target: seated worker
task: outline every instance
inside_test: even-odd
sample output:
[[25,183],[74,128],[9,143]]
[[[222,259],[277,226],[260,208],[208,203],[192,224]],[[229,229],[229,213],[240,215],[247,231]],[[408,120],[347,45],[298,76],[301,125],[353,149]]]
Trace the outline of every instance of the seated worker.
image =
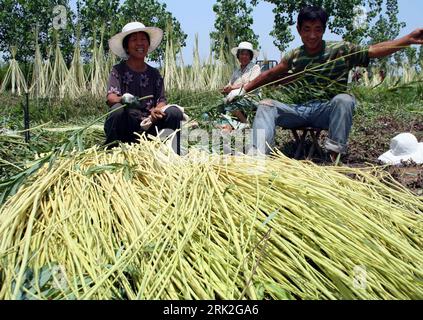
[[[113,111],[124,104],[127,106],[110,114],[105,122],[104,128],[106,135],[106,144],[110,146],[116,146],[118,141],[130,143],[136,142],[138,137],[135,133],[145,132],[157,136],[157,132],[163,129],[171,129],[175,131],[180,128],[180,123],[183,118],[183,113],[178,106],[167,106],[163,79],[158,70],[145,63],[146,54],[153,52],[160,44],[163,36],[163,31],[155,27],[145,27],[141,22],[132,22],[125,25],[120,33],[112,37],[109,41],[110,50],[124,61],[112,67],[107,87],[107,103]],[[141,122],[146,119],[151,121],[147,130],[141,126]],[[177,153],[179,149],[179,132],[177,138]],[[139,102],[139,98],[150,96],[150,97]]]
[[[222,89],[222,93],[228,94],[232,91],[240,88],[260,75],[261,71],[260,66],[251,61],[259,56],[259,51],[253,49],[253,45],[248,42],[241,42],[238,47],[232,48],[231,53],[236,56],[240,64],[239,68],[235,69],[230,80],[228,85],[227,85]],[[238,118],[241,123],[247,123],[247,119],[241,110],[233,110],[232,115]]]
[[[327,26],[328,16],[323,8],[312,6],[307,6],[301,10],[298,17],[297,28],[304,45],[286,54],[278,65],[262,74],[239,90],[231,92],[227,99],[231,101],[238,95],[242,95],[264,85],[279,80],[286,72],[290,72],[297,78],[306,84],[305,89],[310,90],[310,95],[302,94],[303,101],[297,104],[289,105],[278,101],[267,99],[259,103],[253,126],[253,146],[249,153],[253,154],[258,151],[264,154],[270,152],[268,145],[273,148],[276,125],[286,128],[304,127],[310,126],[329,130],[328,138],[325,142],[325,147],[329,152],[332,160],[336,159],[338,155],[346,152],[349,134],[352,126],[353,114],[356,104],[356,98],[346,93],[349,71],[356,66],[368,66],[370,59],[384,57],[412,44],[423,44],[423,29],[418,29],[402,38],[365,47],[342,41],[338,42],[327,42],[322,39]],[[258,139],[259,134],[258,129],[264,130],[265,141]]]

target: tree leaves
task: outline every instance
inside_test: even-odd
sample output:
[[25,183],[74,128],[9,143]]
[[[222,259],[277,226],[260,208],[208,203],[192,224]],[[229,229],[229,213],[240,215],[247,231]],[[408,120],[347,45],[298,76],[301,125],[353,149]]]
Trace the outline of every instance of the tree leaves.
[[248,41],[252,43],[255,48],[259,48],[258,35],[257,36],[251,28],[253,23],[252,12],[252,7],[247,4],[246,0],[217,0],[215,5],[213,7],[216,17],[214,25],[215,31],[210,33],[210,37],[213,41],[212,45],[212,49],[215,54],[218,55],[222,45],[224,52],[229,52],[231,48],[237,45],[242,41]]
[[[68,0],[36,0],[32,1],[18,0],[0,0],[0,50],[6,59],[10,58],[10,47],[15,46],[19,48],[16,58],[19,62],[27,62],[32,61],[34,55],[36,39],[36,34],[38,30],[37,38],[40,45],[42,56],[46,58],[47,48],[53,46],[57,37],[60,37],[60,46],[66,60],[70,62],[70,57],[73,51],[73,22],[74,14],[70,9]],[[64,29],[60,29],[57,33],[53,28],[53,21],[54,15],[53,10],[56,5],[62,5],[66,7],[67,23]]]
[[[380,31],[386,30],[392,30],[382,34],[389,38],[393,38],[399,34],[395,31],[404,25],[397,20],[398,9],[398,0],[299,0],[263,0],[276,6],[273,11],[275,15],[274,22],[274,27],[271,33],[276,39],[273,43],[282,51],[286,50],[289,46],[289,44],[294,38],[289,28],[296,24],[296,16],[303,7],[307,5],[314,5],[324,7],[330,17],[328,24],[329,30],[336,34],[343,36],[345,40],[358,43],[370,36],[372,31],[367,26],[382,12],[383,4],[386,3],[389,24],[383,23],[384,28],[379,27]],[[365,8],[366,12],[362,27],[356,23],[357,8]],[[257,5],[261,0],[251,0],[251,5]],[[372,33],[378,33],[379,31],[374,29]]]
[[[36,32],[38,31],[37,39],[40,45],[43,58],[47,58],[47,49],[54,46],[57,39],[66,62],[70,63],[74,49],[75,38],[80,35],[82,46],[85,52],[89,52],[93,46],[95,40],[99,46],[102,42],[103,48],[107,52],[109,38],[120,31],[125,24],[132,21],[139,21],[148,26],[156,26],[164,30],[169,22],[171,24],[172,36],[176,43],[178,48],[184,46],[187,35],[183,32],[180,24],[166,8],[166,4],[162,4],[155,0],[147,0],[141,1],[127,0],[121,5],[119,0],[78,0],[76,4],[76,14],[70,9],[69,0],[36,0],[32,1],[22,0],[0,0],[0,52],[4,53],[5,60],[10,58],[9,48],[13,45],[19,48],[16,58],[19,62],[31,62],[34,56],[36,40]],[[52,11],[56,5],[64,5],[66,10],[67,23],[65,29],[53,30],[53,22],[55,15]],[[157,61],[163,58],[164,45],[148,57],[152,60]]]

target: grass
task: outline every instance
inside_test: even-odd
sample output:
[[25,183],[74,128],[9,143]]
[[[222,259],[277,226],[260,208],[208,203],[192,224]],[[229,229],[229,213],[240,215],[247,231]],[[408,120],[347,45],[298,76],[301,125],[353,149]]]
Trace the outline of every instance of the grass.
[[[378,156],[389,149],[390,139],[398,133],[409,131],[416,135],[419,140],[423,140],[423,109],[422,105],[423,97],[423,83],[416,83],[412,85],[405,85],[395,88],[384,86],[373,88],[358,86],[352,89],[352,93],[356,96],[359,103],[354,118],[354,122],[350,138],[350,147],[345,162],[352,164],[370,162],[375,163]],[[3,160],[0,166],[0,179],[5,179],[18,172],[17,167],[23,167],[26,162],[38,154],[47,152],[56,147],[72,135],[73,131],[46,131],[45,128],[71,128],[75,126],[82,126],[108,112],[105,99],[86,94],[74,100],[68,98],[60,99],[30,99],[30,113],[31,127],[45,126],[31,131],[31,140],[29,144],[24,143],[23,134],[18,134],[22,138],[0,139],[0,155]],[[212,120],[218,117],[223,97],[218,91],[203,91],[195,92],[188,90],[173,90],[167,93],[168,101],[183,106],[191,118],[202,121],[206,112]],[[1,128],[17,131],[23,130],[23,97],[0,94],[0,106]],[[278,130],[276,140],[276,146],[286,154],[292,157],[293,153],[292,137],[288,131]],[[98,127],[85,135],[85,146],[89,147],[95,144],[100,144],[104,141],[103,132]],[[98,123],[100,127],[104,124]]]
[[359,102],[354,118],[354,122],[350,138],[350,162],[362,162],[374,160],[383,152],[389,149],[389,145],[391,138],[402,132],[410,132],[414,134],[420,142],[423,138],[423,104],[423,84],[419,84],[415,86],[399,88],[395,90],[390,90],[382,87],[371,89],[359,87],[352,90]]

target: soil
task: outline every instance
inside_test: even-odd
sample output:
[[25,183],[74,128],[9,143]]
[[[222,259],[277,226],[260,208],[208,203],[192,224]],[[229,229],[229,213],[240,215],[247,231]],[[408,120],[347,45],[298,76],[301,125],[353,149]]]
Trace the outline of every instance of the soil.
[[[354,123],[351,135],[347,154],[343,155],[341,159],[342,164],[347,166],[360,168],[370,165],[379,165],[381,164],[377,159],[380,155],[389,150],[390,140],[399,133],[406,132],[410,132],[414,134],[419,141],[423,141],[423,121],[420,119],[410,122],[403,121],[381,116],[370,127],[363,124]],[[384,169],[390,173],[392,177],[414,193],[423,197],[423,165],[418,165],[411,162],[407,162],[397,166],[389,166]],[[293,136],[290,130],[283,130],[278,127],[276,138],[276,146],[286,155],[290,157],[294,157],[296,146]],[[331,165],[332,163],[327,153],[323,150],[322,157],[316,151],[311,159],[315,163],[323,165]],[[311,139],[307,138],[304,150],[306,154],[312,144]],[[319,143],[321,145],[327,135],[327,131],[323,131]]]

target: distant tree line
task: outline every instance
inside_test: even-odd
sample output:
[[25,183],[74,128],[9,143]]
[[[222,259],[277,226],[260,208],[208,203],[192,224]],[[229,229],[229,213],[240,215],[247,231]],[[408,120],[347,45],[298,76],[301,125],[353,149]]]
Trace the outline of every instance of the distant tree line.
[[[121,30],[125,23],[137,20],[148,26],[157,26],[165,30],[165,39],[171,38],[177,51],[186,45],[187,34],[183,31],[180,23],[167,9],[166,4],[156,0],[126,0],[122,3],[118,0],[76,0],[76,10],[71,10],[68,0],[0,0],[0,50],[5,60],[10,59],[10,47],[15,45],[18,49],[16,59],[21,62],[27,62],[33,59],[36,41],[40,46],[43,57],[47,57],[49,50],[58,42],[66,62],[70,62],[76,40],[80,40],[86,58],[90,59],[90,51],[95,42],[106,50],[108,46],[107,42],[110,37]],[[260,1],[264,1],[274,5],[274,27],[270,34],[275,39],[274,44],[282,51],[286,50],[296,34],[292,34],[290,28],[296,24],[296,16],[302,7],[310,4],[322,6],[327,10],[330,16],[328,29],[346,40],[364,44],[375,43],[398,37],[405,23],[398,20],[398,0],[216,0],[211,10],[215,13],[214,30],[209,34],[212,41],[212,49],[217,56],[221,50],[228,52],[230,48],[242,41],[249,41],[259,48],[261,43],[253,28],[253,9]],[[395,54],[393,58],[376,61],[382,68],[389,63],[397,63],[406,61],[413,66],[421,64],[423,52],[412,47]],[[160,63],[164,57],[165,40],[161,45],[149,58]],[[67,20],[61,18],[64,12]],[[61,26],[57,31],[54,26]]]
[[[42,56],[47,57],[49,48],[54,47],[58,40],[60,48],[67,64],[71,61],[75,40],[79,39],[86,55],[85,58],[89,58],[89,52],[95,42],[107,49],[108,45],[108,38],[120,31],[125,24],[132,21],[140,21],[147,26],[156,26],[168,31],[165,35],[165,39],[170,35],[174,42],[176,47],[183,47],[187,36],[182,30],[180,23],[166,8],[167,5],[156,0],[125,0],[121,5],[119,0],[77,0],[75,11],[71,10],[68,0],[0,0],[0,50],[3,54],[4,59],[10,59],[10,47],[15,45],[18,49],[16,59],[21,62],[26,62],[33,59],[36,42],[40,45]],[[150,58],[155,61],[160,61],[163,57],[164,45],[152,54]],[[62,16],[67,18],[62,20]]]

